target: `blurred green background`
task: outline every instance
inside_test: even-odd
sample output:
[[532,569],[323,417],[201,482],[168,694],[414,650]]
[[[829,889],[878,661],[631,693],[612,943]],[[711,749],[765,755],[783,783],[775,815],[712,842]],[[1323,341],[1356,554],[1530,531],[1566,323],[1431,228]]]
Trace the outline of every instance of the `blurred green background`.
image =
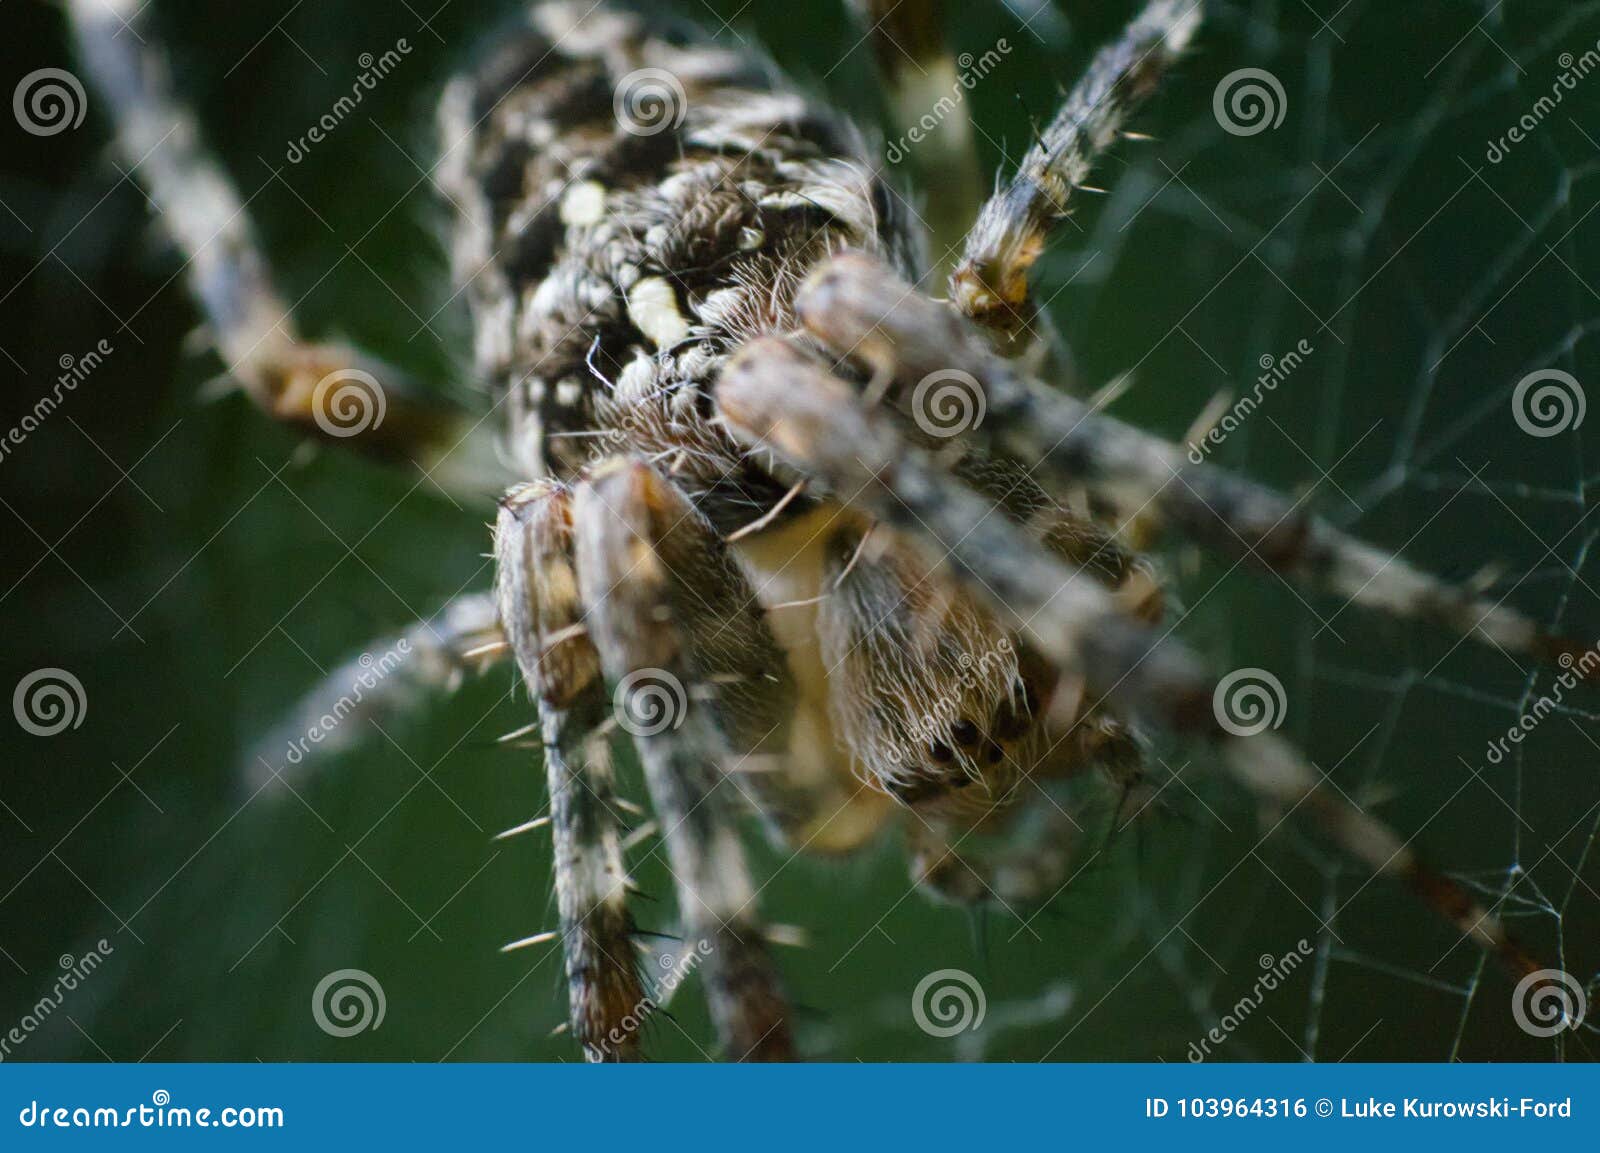
[[[327,669],[466,588],[486,587],[487,512],[270,427],[238,397],[201,403],[218,360],[189,336],[198,318],[92,96],[82,126],[47,138],[0,123],[0,426],[12,428],[72,357],[107,339],[115,352],[0,468],[0,690],[44,666],[70,670],[88,698],[81,726],[45,739],[0,718],[0,1031],[52,990],[59,962],[108,941],[113,956],[6,1059],[573,1059],[554,949],[496,950],[554,922],[545,838],[490,839],[543,809],[538,755],[493,744],[531,715],[500,671],[325,765],[295,793],[243,784],[244,755]],[[1330,517],[1440,573],[1486,579],[1495,595],[1588,639],[1600,634],[1595,506],[1600,416],[1550,439],[1526,436],[1511,418],[1511,389],[1529,372],[1554,367],[1600,383],[1600,75],[1587,76],[1497,165],[1485,153],[1600,36],[1600,3],[1257,0],[1215,5],[1197,52],[1137,126],[1158,138],[1112,156],[1044,266],[1045,295],[1091,384],[1136,370],[1113,411],[1178,437],[1218,390],[1248,390],[1262,360],[1309,341],[1315,352],[1222,449],[1221,460],[1299,492]],[[1290,824],[1263,841],[1257,805],[1215,777],[1202,750],[1160,744],[1161,801],[1028,925],[931,906],[911,891],[895,840],[849,863],[789,862],[762,894],[768,917],[808,928],[811,946],[780,953],[809,1057],[1181,1060],[1275,958],[1309,939],[1319,954],[1218,1047],[1214,1059],[1588,1059],[1598,1050],[1594,1026],[1550,1040],[1527,1036],[1511,1017],[1511,984],[1398,889],[1345,868],[1306,830]],[[1225,668],[1266,667],[1287,686],[1287,731],[1348,791],[1493,900],[1534,948],[1594,988],[1600,953],[1600,690],[1581,689],[1497,766],[1484,751],[1551,682],[1524,662],[1178,552],[1167,555],[1184,638]],[[431,379],[445,379],[466,345],[440,255],[442,214],[426,178],[434,93],[510,5],[329,0],[222,7],[197,0],[154,0],[152,17],[211,143],[237,181],[308,333],[340,332]],[[1012,50],[970,96],[991,170],[1013,162],[1092,50],[1136,11],[1133,1],[1031,5],[949,4],[957,49],[980,54],[1005,36]],[[793,76],[872,122],[870,54],[837,0],[691,0],[680,10],[731,43],[762,44]],[[39,67],[77,68],[56,6],[13,0],[0,13],[5,89]],[[942,967],[973,973],[988,998],[983,1027],[946,1040],[918,1030],[909,1007],[918,980]],[[382,1028],[341,1040],[319,1030],[310,1009],[317,981],[343,967],[370,971],[387,994]],[[1270,69],[1286,90],[1282,125],[1247,137],[1220,130],[1212,97],[1224,75],[1245,67]],[[403,36],[414,50],[327,142],[290,167],[284,150],[352,84],[362,52],[380,54]],[[650,1027],[655,1056],[698,1061],[711,1035],[694,983]],[[672,932],[671,884],[645,847],[634,853],[646,927]],[[787,857],[758,846],[763,875]]]

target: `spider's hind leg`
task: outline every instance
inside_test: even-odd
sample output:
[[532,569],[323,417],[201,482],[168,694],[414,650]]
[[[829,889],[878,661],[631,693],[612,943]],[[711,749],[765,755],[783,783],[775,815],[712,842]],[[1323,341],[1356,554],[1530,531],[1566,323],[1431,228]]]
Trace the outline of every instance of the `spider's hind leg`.
[[588,610],[588,628],[607,678],[615,685],[619,720],[635,739],[677,887],[686,946],[699,950],[709,1006],[723,1048],[729,1059],[783,1060],[792,1055],[789,1015],[775,966],[767,953],[756,907],[756,893],[735,819],[743,764],[782,754],[792,702],[781,656],[765,634],[740,628],[751,602],[735,600],[744,584],[717,534],[670,481],[645,463],[619,460],[600,467],[576,492],[573,515],[580,588]]

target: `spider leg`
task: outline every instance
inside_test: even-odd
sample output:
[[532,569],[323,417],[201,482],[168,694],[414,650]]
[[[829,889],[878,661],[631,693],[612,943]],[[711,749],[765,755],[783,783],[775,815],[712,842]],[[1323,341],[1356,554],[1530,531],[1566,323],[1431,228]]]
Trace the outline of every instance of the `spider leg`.
[[1024,464],[1047,489],[1060,492],[1082,489],[1102,509],[1153,530],[1163,522],[1215,552],[1381,612],[1412,618],[1547,660],[1583,650],[1574,640],[1551,634],[1521,613],[1423,572],[1395,556],[1341,532],[1272,489],[1208,464],[1195,464],[1183,450],[1045,386],[970,338],[965,322],[951,310],[917,294],[882,264],[853,253],[836,259],[806,282],[797,299],[797,309],[807,330],[828,350],[862,361],[896,386],[889,399],[921,426],[938,420],[938,393],[926,384],[956,380],[969,416],[950,443],[954,454],[969,448]]
[[1460,930],[1521,975],[1541,966],[1510,938],[1498,919],[1459,884],[1431,870],[1395,832],[1323,785],[1321,775],[1294,748],[1270,733],[1245,736],[1224,727],[1212,706],[1216,680],[1182,644],[1120,613],[1113,595],[1082,570],[1060,563],[985,500],[950,476],[928,453],[899,437],[892,414],[866,407],[854,390],[809,354],[778,337],[748,343],[724,368],[715,397],[729,429],[904,537],[921,543],[931,563],[947,565],[954,576],[1065,672],[1079,679],[1096,707],[1216,744],[1229,771],[1247,787],[1292,812],[1304,807],[1345,852],[1371,869],[1402,880]]
[[297,330],[290,307],[271,284],[271,271],[237,187],[219,163],[205,153],[196,117],[175,95],[165,59],[143,17],[146,6],[135,0],[68,0],[80,55],[102,93],[114,122],[117,147],[143,184],[184,264],[184,274],[230,377],[266,415],[324,441],[345,443],[380,460],[416,463],[446,487],[477,497],[499,476],[492,438],[471,417],[446,406],[397,369],[338,341],[310,342]]
[[634,924],[627,905],[628,883],[608,742],[602,730],[611,713],[594,646],[581,629],[582,613],[572,552],[571,493],[554,483],[536,483],[513,493],[503,502],[496,529],[497,593],[501,616],[524,679],[536,694],[544,746],[561,940],[565,956],[572,1033],[591,1061],[634,1060],[640,1056],[643,1035],[637,1025],[647,1008],[646,993],[635,961]]
[[783,1060],[792,1055],[787,1006],[756,915],[756,892],[733,815],[734,800],[723,785],[737,785],[736,760],[771,755],[783,746],[786,685],[746,684],[740,676],[717,675],[707,650],[721,643],[746,644],[731,628],[721,637],[692,626],[697,615],[718,612],[695,603],[706,595],[716,600],[725,558],[717,533],[666,478],[642,462],[616,461],[600,466],[576,492],[573,515],[580,590],[589,610],[589,630],[607,677],[617,688],[619,720],[634,735],[676,883],[686,943],[700,951],[709,1005],[723,1048],[734,1059]]
[[[253,792],[278,776],[291,785],[324,761],[371,735],[369,726],[403,718],[430,699],[452,693],[468,675],[485,672],[510,654],[499,625],[494,597],[476,592],[450,601],[431,618],[420,621],[400,634],[371,641],[359,656],[346,661],[330,673],[252,747],[238,769],[247,789]],[[339,725],[331,728],[322,718],[339,717]]]
[[1030,297],[1028,274],[1045,247],[1053,226],[1066,215],[1073,190],[1083,187],[1096,156],[1112,144],[1132,111],[1150,94],[1190,43],[1202,19],[1202,0],[1152,0],[1118,40],[1101,50],[1036,143],[1030,148],[1010,182],[984,204],[966,239],[964,253],[950,281],[950,295],[958,309],[994,335],[998,347],[1021,353],[1031,347],[1036,311]]
[[982,200],[982,181],[971,118],[965,100],[966,87],[944,35],[945,24],[942,0],[848,0],[867,29],[877,66],[887,89],[893,130],[900,134],[887,151],[891,165],[909,159],[919,177],[918,190],[925,198],[922,213],[932,238],[935,254],[935,274],[941,282],[949,277],[967,229]]
[[1109,698],[1125,716],[1151,710],[1154,720],[1187,730],[1210,714],[1208,690],[1189,700],[1161,690],[1191,681],[1195,663],[1176,645],[1166,644],[1149,651],[1148,630],[1122,616],[1111,593],[1085,571],[1059,562],[986,500],[956,480],[926,452],[904,442],[888,413],[865,407],[852,388],[796,346],[774,337],[748,343],[725,367],[716,393],[719,407],[731,430],[772,452],[789,466],[828,484],[836,497],[914,538],[922,538],[934,562],[947,565],[1003,616],[1015,618],[1019,633],[1059,667],[1088,677],[1091,689]]

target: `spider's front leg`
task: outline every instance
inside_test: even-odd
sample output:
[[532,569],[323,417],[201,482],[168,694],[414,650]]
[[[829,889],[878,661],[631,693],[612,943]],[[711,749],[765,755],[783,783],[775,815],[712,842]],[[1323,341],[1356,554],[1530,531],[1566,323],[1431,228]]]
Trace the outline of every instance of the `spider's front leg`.
[[503,503],[496,528],[497,592],[501,619],[525,680],[537,697],[548,785],[561,944],[565,953],[572,1033],[591,1061],[637,1060],[643,1043],[637,1024],[647,1000],[636,962],[619,816],[604,725],[611,715],[596,651],[585,633],[572,552],[571,493],[555,483],[537,483],[511,493]]
[[778,757],[787,744],[792,694],[781,655],[764,630],[751,628],[755,601],[715,531],[667,478],[645,463],[616,460],[600,467],[577,491],[572,517],[581,595],[588,608],[588,630],[615,695],[620,720],[635,738],[675,879],[686,947],[699,949],[710,1011],[725,1053],[732,1059],[783,1060],[793,1055],[787,1006],[757,918],[756,894],[735,820],[741,772],[749,760]]
[[954,377],[969,411],[982,413],[957,430],[944,459],[970,454],[1012,461],[1057,495],[1081,490],[1101,513],[1151,532],[1168,526],[1209,550],[1371,609],[1420,620],[1548,661],[1581,652],[1584,646],[1547,631],[1516,610],[1416,568],[1397,556],[1345,534],[1269,487],[1209,464],[1195,464],[1177,447],[1048,387],[972,338],[970,325],[948,308],[920,295],[883,264],[859,254],[846,254],[813,275],[797,296],[796,308],[808,332],[829,350],[870,368],[888,387],[889,399],[919,425],[938,418],[938,393],[928,388]]
[[[1290,813],[1301,810],[1313,817],[1344,852],[1373,870],[1402,880],[1470,939],[1498,956],[1515,975],[1534,973],[1542,966],[1509,937],[1499,919],[1460,885],[1431,869],[1404,839],[1324,785],[1322,775],[1291,746],[1270,733],[1243,737],[1222,726],[1212,707],[1215,679],[1186,647],[1122,612],[1112,595],[1082,570],[1057,561],[986,499],[954,479],[929,453],[905,442],[896,431],[894,414],[867,406],[851,387],[835,377],[814,356],[779,338],[767,338],[747,344],[725,367],[715,395],[723,418],[738,435],[770,452],[905,539],[918,542],[931,563],[942,565],[1067,675],[1079,681],[1095,707],[1217,745],[1225,765],[1242,784]],[[1050,709],[1045,722],[1063,728],[1073,720]]]
[[1148,96],[1189,45],[1202,20],[1202,0],[1152,0],[1118,40],[1101,50],[1021,163],[1011,180],[984,204],[968,235],[961,259],[950,281],[951,299],[964,314],[984,327],[1006,355],[1018,355],[1031,349],[1038,313],[1030,291],[1029,276],[1057,222],[1068,214],[1071,195],[1084,186],[1096,157],[1114,142],[1134,109]]

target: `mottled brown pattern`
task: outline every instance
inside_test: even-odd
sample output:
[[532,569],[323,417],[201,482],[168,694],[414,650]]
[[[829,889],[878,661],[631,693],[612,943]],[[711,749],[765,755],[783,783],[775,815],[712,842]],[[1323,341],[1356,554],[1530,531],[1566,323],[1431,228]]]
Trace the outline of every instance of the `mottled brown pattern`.
[[[1163,525],[1209,549],[1387,612],[1481,634],[1507,649],[1550,656],[1573,649],[1516,614],[1334,530],[1262,485],[1184,460],[1176,448],[1061,395],[1034,373],[1051,355],[1012,360],[1032,320],[1027,275],[1072,189],[1197,30],[1200,0],[1151,0],[1123,38],[1102,53],[1013,179],[976,215],[947,304],[915,292],[922,241],[853,129],[752,58],[608,4],[546,3],[496,39],[478,70],[444,95],[442,182],[457,208],[455,270],[474,311],[477,369],[503,406],[515,486],[502,500],[495,529],[497,639],[488,638],[482,597],[424,655],[440,683],[509,652],[536,700],[550,800],[560,926],[511,947],[561,940],[575,1037],[590,1060],[636,1059],[655,1001],[636,960],[622,813],[610,762],[617,728],[637,749],[675,882],[685,947],[696,951],[723,1056],[775,1060],[793,1055],[793,1027],[759,912],[738,821],[753,810],[775,839],[798,851],[848,853],[907,816],[915,881],[948,900],[1004,904],[1046,901],[1066,881],[1080,827],[1043,785],[1090,777],[1125,802],[1144,787],[1141,725],[1214,744],[1239,782],[1288,813],[1302,808],[1349,857],[1400,880],[1518,974],[1535,964],[1463,887],[1426,867],[1396,833],[1324,786],[1320,772],[1274,733],[1243,734],[1222,721],[1206,664],[1163,629],[1160,574],[1135,550]],[[190,279],[244,385],[268,413],[302,425],[331,406],[306,392],[312,374],[377,364],[335,344],[298,348],[232,185],[180,134],[168,159],[142,173],[194,266]],[[72,5],[131,143],[180,113],[141,37],[123,37],[99,7]],[[381,456],[487,455],[383,372],[397,409],[385,433],[352,440]],[[928,427],[916,393],[934,374],[963,377],[983,417],[951,432]],[[930,2],[865,3],[867,13],[903,22],[920,60],[944,67]],[[665,724],[638,726],[624,697],[641,675],[678,690]],[[225,241],[203,256],[203,224],[220,220]]]
[[[643,17],[585,4],[537,8],[530,28],[513,31],[482,74],[456,84],[446,98],[443,131],[451,155],[446,179],[453,199],[467,210],[458,227],[456,262],[476,315],[481,374],[511,394],[512,444],[528,474],[571,478],[605,455],[625,452],[663,461],[712,521],[729,532],[771,506],[786,488],[743,461],[743,453],[712,423],[707,386],[727,353],[755,335],[792,329],[791,293],[805,272],[831,253],[851,246],[902,257],[910,246],[854,130],[828,110],[811,104],[742,56],[704,41],[668,39]],[[651,68],[671,75],[683,97],[669,93],[661,124],[619,125],[613,100],[636,88],[627,77]],[[663,281],[687,332],[667,347],[658,347],[629,311],[650,280]],[[574,188],[580,198],[603,196],[603,209],[577,223],[569,219]]]

